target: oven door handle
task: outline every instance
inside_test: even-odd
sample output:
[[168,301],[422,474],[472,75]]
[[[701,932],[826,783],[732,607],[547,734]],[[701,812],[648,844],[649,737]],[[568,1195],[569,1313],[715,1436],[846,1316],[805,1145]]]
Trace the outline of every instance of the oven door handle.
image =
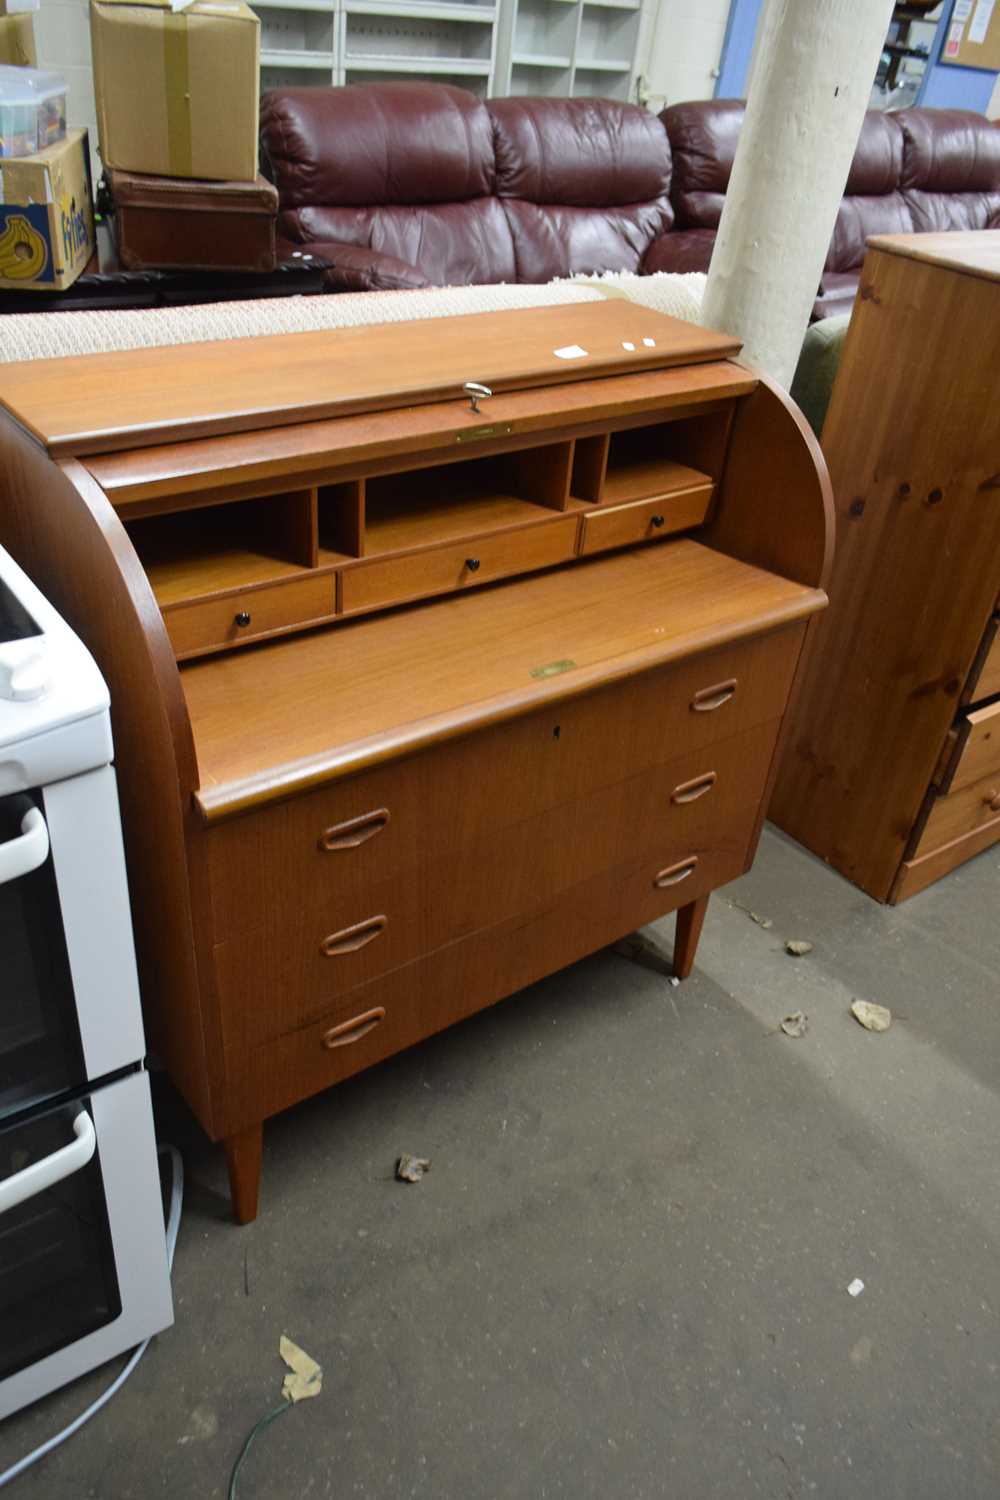
[[37,1195],[87,1165],[94,1155],[96,1147],[96,1131],[87,1110],[80,1110],[73,1121],[74,1141],[39,1161],[32,1164],[0,1182],[0,1214]]
[[0,885],[9,882],[29,873],[43,864],[48,856],[50,846],[47,826],[40,810],[32,806],[21,821],[21,836],[0,844]]

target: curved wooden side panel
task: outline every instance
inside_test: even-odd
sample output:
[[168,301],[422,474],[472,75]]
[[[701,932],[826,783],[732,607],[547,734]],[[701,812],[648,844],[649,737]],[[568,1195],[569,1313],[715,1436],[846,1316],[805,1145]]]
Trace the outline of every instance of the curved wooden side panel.
[[[74,459],[57,466],[14,422],[0,416],[0,540],[91,650],[109,686],[118,785],[147,1036],[205,1128],[215,1133],[197,957],[199,936],[191,901],[185,823],[198,777],[194,746],[176,664],[149,584],[124,530],[108,500],[87,471]],[[201,844],[191,841],[197,863]]]
[[820,446],[800,411],[783,390],[758,371],[758,388],[737,403],[722,482],[712,517],[701,537],[720,551],[804,585],[825,588],[833,562],[835,519],[831,481]]

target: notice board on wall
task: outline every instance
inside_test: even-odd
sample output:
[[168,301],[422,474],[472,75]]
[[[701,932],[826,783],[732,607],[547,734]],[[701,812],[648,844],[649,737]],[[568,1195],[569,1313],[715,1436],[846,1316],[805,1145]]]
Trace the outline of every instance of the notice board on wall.
[[1000,71],[1000,0],[954,0],[944,44],[939,58],[940,63]]

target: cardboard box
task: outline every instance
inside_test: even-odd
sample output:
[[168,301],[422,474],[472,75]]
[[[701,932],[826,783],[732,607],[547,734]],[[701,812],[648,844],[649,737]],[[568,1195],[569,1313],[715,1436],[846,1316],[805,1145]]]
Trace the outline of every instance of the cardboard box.
[[18,290],[54,291],[67,287],[75,281],[93,254],[95,242],[87,130],[71,130],[63,141],[33,156],[0,160],[0,287]]
[[[34,37],[32,17],[27,13],[9,15],[0,15],[0,64],[37,67],[37,55]],[[0,0],[1,8],[4,0]]]
[[175,12],[169,0],[91,0],[91,34],[100,152],[105,167],[139,173],[191,179],[253,181],[257,176],[260,22],[243,0],[198,0]]

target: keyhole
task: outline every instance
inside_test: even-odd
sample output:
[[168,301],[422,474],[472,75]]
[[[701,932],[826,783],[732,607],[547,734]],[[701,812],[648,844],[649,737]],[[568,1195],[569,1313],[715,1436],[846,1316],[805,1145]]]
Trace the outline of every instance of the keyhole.
[[553,738],[557,740],[560,738],[561,726],[557,724],[553,729]]

